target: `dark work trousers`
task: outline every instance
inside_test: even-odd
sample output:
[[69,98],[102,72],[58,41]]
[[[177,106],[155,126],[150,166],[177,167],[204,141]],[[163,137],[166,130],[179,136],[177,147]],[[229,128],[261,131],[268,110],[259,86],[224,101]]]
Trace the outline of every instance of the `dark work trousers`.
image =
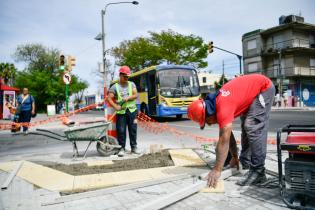
[[136,119],[137,111],[135,111],[132,113],[127,109],[125,114],[117,114],[117,120],[116,124],[117,134],[119,145],[121,145],[125,150],[126,142],[126,127],[128,127],[129,138],[130,142],[131,149],[136,148],[137,144],[137,123]]
[[269,115],[274,98],[275,92],[274,86],[273,86],[258,95],[252,103],[247,113],[241,116],[241,129],[242,127],[241,144],[242,148],[240,156],[240,160],[242,164],[248,164],[252,170],[264,168],[267,149],[267,138],[269,123]]
[[[31,120],[31,115],[32,117],[31,112],[31,110],[27,111],[21,111],[21,113],[19,115],[19,122],[25,122],[29,123]],[[28,129],[28,127],[24,126],[23,127],[23,131],[27,131]]]

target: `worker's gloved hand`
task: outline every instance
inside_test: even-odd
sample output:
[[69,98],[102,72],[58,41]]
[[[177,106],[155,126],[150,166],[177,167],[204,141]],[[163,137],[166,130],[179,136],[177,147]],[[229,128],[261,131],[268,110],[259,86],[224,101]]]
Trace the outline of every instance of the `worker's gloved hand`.
[[116,111],[120,111],[122,109],[121,105],[117,105],[114,107]]
[[235,168],[236,167],[238,171],[239,169],[239,160],[237,156],[233,156],[232,159],[231,159],[229,164],[231,168]]
[[125,97],[127,98],[124,98],[122,103],[128,102],[129,101],[129,97]]
[[221,171],[214,169],[210,171],[206,178],[207,180],[207,186],[215,188],[219,179],[221,175]]
[[125,99],[121,99],[123,100],[119,102],[117,102],[118,105],[122,107],[126,102]]

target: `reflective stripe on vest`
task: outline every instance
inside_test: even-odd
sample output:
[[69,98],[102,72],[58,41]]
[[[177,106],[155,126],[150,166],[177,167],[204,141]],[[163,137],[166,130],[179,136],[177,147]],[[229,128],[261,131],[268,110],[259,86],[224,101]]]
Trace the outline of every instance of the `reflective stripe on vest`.
[[[131,113],[132,113],[137,110],[136,105],[136,100],[126,101],[122,106],[122,108],[121,110],[116,112],[118,114],[125,114],[125,113],[128,108]],[[119,84],[117,83],[115,84],[116,88],[117,98],[117,103],[120,104],[122,103],[123,99],[119,90]],[[132,83],[128,81],[128,90],[129,96],[132,96]]]

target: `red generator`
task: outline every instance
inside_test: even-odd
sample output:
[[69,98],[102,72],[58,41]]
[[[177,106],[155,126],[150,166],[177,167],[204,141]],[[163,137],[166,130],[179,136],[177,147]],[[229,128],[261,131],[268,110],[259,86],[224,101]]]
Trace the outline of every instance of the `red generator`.
[[[287,125],[277,131],[277,145],[278,165],[280,192],[283,201],[288,207],[298,209],[315,209],[314,203],[315,197],[315,125]],[[288,158],[285,159],[283,167],[282,162],[282,154],[284,150],[288,152]],[[283,173],[283,169],[284,167],[284,175]]]

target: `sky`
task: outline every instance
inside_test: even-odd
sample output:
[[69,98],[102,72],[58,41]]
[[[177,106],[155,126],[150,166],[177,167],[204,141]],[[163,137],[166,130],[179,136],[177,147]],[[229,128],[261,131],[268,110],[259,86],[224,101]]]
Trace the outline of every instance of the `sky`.
[[[214,45],[242,55],[242,45],[241,38],[244,33],[258,29],[265,29],[278,25],[278,19],[281,15],[300,14],[305,18],[305,22],[315,24],[315,0],[309,0],[216,0],[139,0],[139,5],[128,4],[110,5],[107,9],[105,19],[106,49],[116,46],[123,40],[129,40],[141,36],[148,36],[148,31],[158,32],[170,29],[186,35],[192,34],[202,37],[206,42],[213,41]],[[97,63],[101,61],[101,42],[93,38],[101,32],[101,11],[107,3],[118,1],[113,0],[4,0],[0,0],[0,62],[6,62],[15,63],[20,70],[24,68],[24,64],[15,62],[13,56],[15,50],[18,45],[30,43],[40,43],[48,47],[59,48],[65,55],[72,55],[76,57],[76,66],[72,72],[88,82],[90,86],[87,93],[92,94],[98,91],[97,77],[94,73],[97,69]],[[214,49],[213,53],[207,57],[208,67],[204,70],[211,70],[215,73],[221,73],[223,60],[225,64],[225,74],[232,75],[239,73],[239,64],[236,56]]]

